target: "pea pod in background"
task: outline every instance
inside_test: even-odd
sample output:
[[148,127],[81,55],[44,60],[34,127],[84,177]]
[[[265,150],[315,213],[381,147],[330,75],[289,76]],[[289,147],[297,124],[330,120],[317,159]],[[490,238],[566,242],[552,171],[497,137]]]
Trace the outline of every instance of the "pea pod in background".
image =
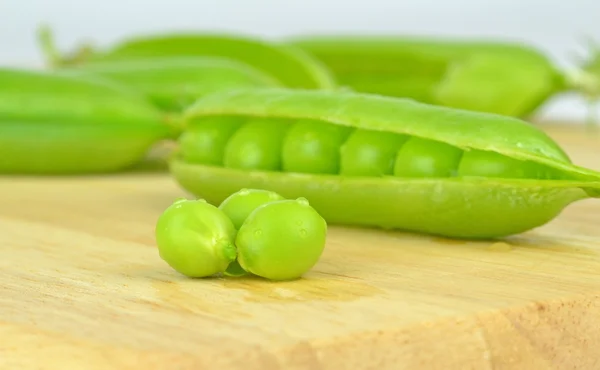
[[560,146],[541,130],[517,118],[425,104],[412,100],[345,91],[308,90],[277,88],[237,89],[208,95],[198,101],[184,113],[185,130],[170,163],[170,170],[182,188],[214,204],[220,203],[230,194],[243,188],[253,188],[274,191],[287,198],[305,197],[328,223],[397,229],[462,238],[491,238],[520,233],[542,225],[553,219],[569,204],[589,197],[600,197],[600,173],[574,165]]
[[0,68],[0,173],[19,174],[72,174],[113,172],[131,168],[142,160],[154,144],[164,139],[171,139],[178,133],[177,129],[170,126],[169,118],[136,93],[110,81],[96,77],[78,77],[55,74],[51,72],[8,68]]
[[97,50],[84,44],[72,56],[61,56],[53,43],[52,31],[46,26],[41,26],[38,33],[40,44],[49,65],[55,68],[82,65],[94,62],[110,62],[158,57],[190,56],[209,56],[225,58],[240,62],[271,76],[284,86],[293,88],[322,89],[336,88],[336,84],[330,72],[320,61],[296,47],[267,41],[260,38],[242,35],[201,32],[159,34],[130,37],[105,50]]
[[57,70],[56,73],[61,73],[79,75],[97,75],[114,81],[136,90],[148,98],[150,102],[163,111],[176,113],[181,111],[196,100],[206,94],[220,90],[235,87],[270,86],[281,86],[279,82],[271,76],[244,63],[225,58],[215,57],[176,57],[155,57],[136,60],[122,60],[110,62],[93,62],[80,66]]
[[305,51],[321,61],[330,69],[339,84],[351,88],[355,91],[416,99],[421,102],[457,108],[494,113],[524,118],[533,114],[546,102],[561,93],[575,91],[587,98],[596,98],[600,92],[600,75],[593,66],[600,61],[599,54],[593,56],[573,73],[563,71],[553,64],[550,58],[532,46],[517,42],[450,38],[386,36],[312,35],[289,39],[288,43]]

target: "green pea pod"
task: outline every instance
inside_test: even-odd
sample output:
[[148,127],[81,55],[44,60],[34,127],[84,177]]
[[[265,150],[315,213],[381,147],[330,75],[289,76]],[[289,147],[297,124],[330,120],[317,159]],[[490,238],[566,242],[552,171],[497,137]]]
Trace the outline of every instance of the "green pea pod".
[[181,56],[211,56],[225,58],[244,63],[271,76],[287,87],[316,89],[321,88],[334,88],[336,84],[328,69],[319,61],[303,51],[290,45],[273,43],[258,38],[229,34],[205,33],[184,33],[157,35],[146,35],[128,38],[106,50],[95,50],[90,47],[82,47],[80,51],[72,56],[60,56],[53,43],[50,29],[42,26],[39,31],[39,38],[41,46],[50,64],[55,67],[60,67],[85,64],[91,62],[109,62],[134,59],[135,60],[154,57]]
[[156,107],[169,112],[179,112],[199,98],[208,93],[233,87],[274,86],[282,85],[271,76],[244,63],[226,58],[202,57],[164,57],[146,58],[139,60],[122,60],[110,62],[93,62],[77,67],[60,70],[60,73],[83,75],[91,74],[107,78],[128,86],[145,95]]
[[[184,119],[191,127],[202,126],[204,121],[213,122],[218,117],[235,117],[253,122],[262,119],[291,127],[304,120],[319,120],[324,125],[346,126],[354,130],[340,146],[339,153],[330,154],[346,164],[345,155],[354,159],[358,166],[342,173],[311,173],[310,168],[299,172],[287,172],[283,166],[276,170],[258,163],[255,167],[233,168],[211,157],[211,162],[187,160],[182,147],[177,149],[169,164],[172,174],[182,187],[212,203],[218,204],[230,194],[243,188],[254,188],[274,191],[286,198],[305,197],[328,223],[397,229],[462,238],[494,238],[519,233],[543,225],[555,217],[569,204],[590,197],[600,197],[600,173],[574,165],[558,144],[536,127],[516,118],[425,104],[411,100],[345,91],[299,90],[280,88],[238,89],[212,94],[201,99],[185,112]],[[360,130],[390,135],[389,141],[375,135],[356,135]],[[296,130],[280,130],[284,139],[298,145],[298,139],[287,140]],[[273,147],[267,147],[263,153],[272,153]],[[358,145],[358,139],[365,140],[365,145]],[[386,145],[377,146],[379,140]]]
[[[516,42],[485,40],[389,36],[348,36],[322,35],[290,39],[289,44],[302,49],[324,63],[334,75],[339,84],[363,92],[410,98],[426,103],[471,110],[521,117],[532,115],[553,97],[564,92],[577,91],[586,96],[597,96],[600,91],[600,83],[598,71],[594,69],[595,62],[589,62],[573,73],[563,71],[553,64],[551,59],[532,46]],[[600,60],[599,54],[591,59]]]
[[0,173],[52,174],[113,172],[131,167],[141,161],[152,145],[161,140],[173,136],[173,129],[168,126],[166,119],[159,111],[137,94],[103,79],[93,78],[78,78],[45,72],[6,68],[1,68],[0,73]]

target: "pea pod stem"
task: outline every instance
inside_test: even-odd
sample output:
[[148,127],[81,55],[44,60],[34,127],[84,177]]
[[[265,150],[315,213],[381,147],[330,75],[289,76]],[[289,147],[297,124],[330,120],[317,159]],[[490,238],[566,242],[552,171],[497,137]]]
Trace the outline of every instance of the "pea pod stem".
[[37,41],[47,66],[53,69],[57,69],[66,66],[79,64],[93,54],[93,48],[91,45],[85,44],[79,47],[77,51],[71,55],[62,55],[56,45],[53,33],[50,27],[46,24],[41,24],[37,30]]
[[596,111],[600,96],[600,73],[596,74],[593,73],[584,69],[577,69],[573,71],[565,74],[569,90],[576,91],[582,95],[586,103],[587,110],[585,118],[585,124],[589,131],[594,133],[598,131],[599,119]]

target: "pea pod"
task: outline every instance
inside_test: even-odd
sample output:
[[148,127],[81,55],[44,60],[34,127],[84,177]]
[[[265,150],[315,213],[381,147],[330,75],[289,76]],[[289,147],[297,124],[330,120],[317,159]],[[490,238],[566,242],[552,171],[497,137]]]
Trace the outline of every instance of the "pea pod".
[[[172,174],[183,188],[215,204],[223,201],[229,194],[246,187],[274,191],[286,198],[305,197],[328,223],[389,228],[461,238],[493,238],[519,233],[543,225],[557,216],[568,205],[583,198],[600,197],[600,173],[574,165],[562,148],[540,129],[516,118],[425,104],[411,100],[346,91],[302,90],[279,88],[259,88],[255,89],[237,89],[208,95],[198,101],[185,112],[184,119],[191,127],[202,126],[204,120],[211,122],[218,117],[234,117],[254,122],[261,119],[292,127],[301,120],[319,120],[324,125],[344,126],[354,130],[339,148],[340,162],[345,161],[344,156],[361,157],[345,147],[356,132],[365,131],[406,137],[388,140],[384,151],[374,156],[373,150],[365,150],[359,166],[352,171],[333,173],[289,172],[283,167],[262,167],[230,168],[222,161],[208,163],[185,159],[184,148],[178,148],[170,163]],[[281,130],[284,142],[294,130]],[[373,172],[367,161],[371,161],[381,170]],[[362,135],[370,141],[377,135]],[[265,153],[272,153],[272,147],[265,147]],[[353,142],[352,147],[366,148]]]
[[[305,51],[321,61],[329,68],[340,85],[350,87],[356,91],[400,97],[412,98],[425,103],[519,117],[525,117],[533,114],[553,97],[564,92],[577,91],[586,96],[597,96],[600,91],[600,81],[598,71],[593,69],[594,61],[585,63],[574,73],[563,71],[553,64],[550,58],[532,46],[521,43],[509,41],[390,36],[355,36],[322,35],[290,39],[288,43]],[[591,59],[600,60],[597,54]]]
[[125,39],[112,47],[105,50],[96,50],[88,46],[83,46],[71,56],[61,56],[54,46],[50,29],[45,26],[39,29],[39,40],[43,51],[47,58],[50,65],[54,67],[61,67],[86,64],[92,62],[110,62],[128,60],[137,60],[156,57],[195,56],[210,56],[224,58],[244,63],[276,79],[284,86],[296,88],[332,88],[336,86],[335,81],[329,71],[321,62],[299,49],[288,44],[278,44],[254,37],[230,34],[204,33],[177,33],[157,35],[141,35]]
[[219,90],[233,87],[272,86],[277,86],[281,84],[271,76],[244,63],[224,58],[212,57],[157,57],[138,60],[123,60],[111,62],[103,62],[91,63],[78,67],[63,69],[60,73],[79,75],[97,75],[125,85],[139,92],[147,97],[149,101],[162,110],[169,112],[179,112],[205,94]]
[[138,94],[100,78],[79,78],[46,72],[7,68],[1,68],[0,73],[0,173],[58,174],[111,172],[126,169],[138,163],[156,142],[173,136],[174,132],[163,115]]

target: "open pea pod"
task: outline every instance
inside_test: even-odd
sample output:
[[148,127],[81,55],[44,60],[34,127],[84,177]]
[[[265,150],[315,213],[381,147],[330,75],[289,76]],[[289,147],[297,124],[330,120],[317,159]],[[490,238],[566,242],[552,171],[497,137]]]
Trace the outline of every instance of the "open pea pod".
[[40,71],[6,68],[1,68],[0,73],[0,173],[23,174],[72,174],[110,172],[126,169],[139,163],[154,144],[160,140],[173,137],[175,130],[171,128],[165,117],[142,97],[120,86],[99,78],[79,78]]
[[207,95],[185,112],[186,129],[170,162],[171,173],[184,189],[215,204],[222,202],[228,195],[243,188],[260,188],[277,192],[287,198],[304,197],[329,223],[398,229],[461,238],[490,238],[519,233],[542,225],[554,218],[569,204],[589,197],[600,197],[600,173],[574,165],[560,146],[538,128],[516,118],[424,104],[411,100],[344,91],[296,90],[281,88],[239,89]]
[[326,88],[334,88],[336,84],[329,70],[319,61],[307,53],[291,45],[274,43],[259,38],[232,34],[223,34],[208,32],[175,33],[151,35],[141,35],[125,39],[113,46],[104,50],[98,50],[88,46],[83,46],[77,51],[71,55],[63,56],[56,50],[50,29],[44,26],[39,29],[39,38],[41,46],[51,66],[60,67],[86,64],[92,62],[107,62],[158,57],[191,56],[209,56],[225,58],[244,63],[271,76],[287,87],[315,89]]
[[242,62],[227,58],[206,56],[194,57],[176,57],[160,57],[120,60],[109,62],[93,62],[60,70],[56,73],[61,73],[77,75],[96,75],[112,80],[136,90],[147,97],[150,102],[162,110],[169,112],[179,112],[205,94],[234,87],[275,86],[282,84],[270,75],[263,72]]

